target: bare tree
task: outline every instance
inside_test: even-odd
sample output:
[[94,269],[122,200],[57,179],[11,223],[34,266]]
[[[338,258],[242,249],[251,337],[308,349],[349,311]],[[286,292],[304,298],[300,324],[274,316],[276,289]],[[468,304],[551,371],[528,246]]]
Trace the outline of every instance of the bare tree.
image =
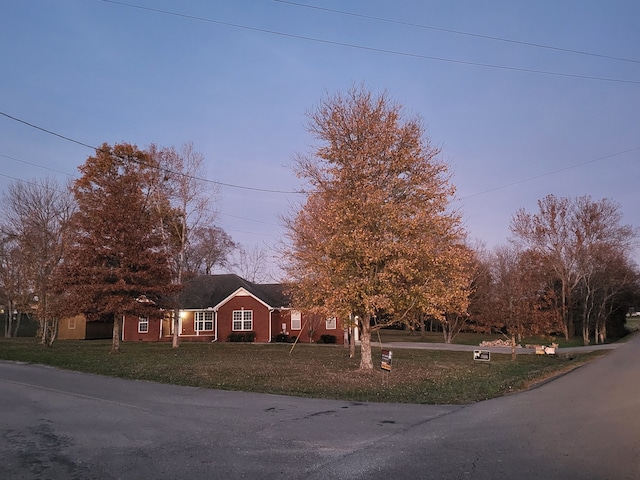
[[269,257],[267,249],[257,246],[253,246],[248,250],[243,247],[238,248],[230,266],[230,269],[237,272],[240,276],[254,283],[262,283],[268,281],[268,263]]
[[537,254],[546,269],[554,273],[560,285],[560,303],[565,338],[568,339],[574,335],[579,324],[585,345],[589,342],[594,307],[595,283],[602,284],[603,265],[608,265],[604,258],[623,258],[627,256],[633,240],[638,236],[632,227],[621,224],[622,216],[619,205],[608,199],[593,201],[588,195],[574,199],[560,198],[550,195],[538,202],[539,210],[538,214],[530,214],[520,209],[512,220],[511,227],[517,243]]
[[188,272],[193,275],[198,274],[211,275],[215,266],[225,267],[229,266],[229,258],[231,254],[238,246],[223,229],[215,225],[213,226],[201,226],[192,230],[192,235],[186,257]]
[[27,277],[27,269],[23,260],[17,239],[3,232],[0,235],[0,301],[4,309],[4,334],[5,338],[16,336],[20,325],[21,313],[31,310],[32,294]]
[[538,201],[539,212],[535,214],[529,214],[523,209],[518,210],[511,222],[511,231],[515,236],[515,240],[525,248],[530,248],[540,253],[559,280],[561,285],[561,308],[564,330],[564,335],[567,340],[574,335],[575,330],[571,314],[572,296],[580,280],[576,267],[576,257],[573,249],[575,245],[570,225],[572,212],[571,202],[570,198],[559,198],[549,195],[543,199]]
[[22,299],[13,304],[34,313],[39,323],[42,344],[50,345],[54,341],[57,334],[57,319],[54,315],[51,293],[54,280],[54,271],[63,259],[65,248],[65,232],[68,227],[70,218],[76,208],[73,198],[68,189],[60,186],[55,180],[47,178],[30,182],[19,182],[10,184],[6,194],[3,198],[4,214],[2,229],[6,240],[11,240],[12,246],[4,253],[11,256],[10,261],[17,262],[20,272],[14,279],[19,280],[8,289]]
[[[165,247],[172,260],[173,282],[179,289],[189,268],[189,254],[194,252],[193,243],[196,239],[195,232],[201,232],[214,222],[215,215],[213,203],[219,189],[217,185],[205,180],[204,169],[204,156],[199,152],[195,151],[192,143],[185,143],[178,151],[174,147],[161,149],[152,144],[150,148],[151,156],[156,160],[158,167],[156,174],[158,180],[157,185],[163,188],[155,190],[160,197],[169,199],[168,210],[161,214]],[[174,295],[173,331],[172,346],[176,349],[179,345],[179,294]],[[156,205],[162,208],[163,202],[156,202]]]

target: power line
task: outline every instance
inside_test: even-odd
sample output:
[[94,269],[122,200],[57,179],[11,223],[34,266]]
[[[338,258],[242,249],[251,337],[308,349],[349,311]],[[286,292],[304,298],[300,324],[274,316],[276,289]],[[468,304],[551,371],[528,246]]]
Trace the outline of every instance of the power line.
[[73,177],[77,178],[77,175],[72,174],[41,165],[31,162],[23,160],[17,158],[2,154],[0,154],[0,157],[6,158],[14,161],[22,163],[40,168],[64,175],[69,177]]
[[300,7],[333,13],[343,15],[389,23],[399,25],[431,30],[453,34],[485,39],[519,45],[563,52],[625,62],[640,64],[640,60],[631,59],[566,48],[500,37],[456,30],[437,27],[409,22],[394,20],[386,18],[333,9],[311,5],[285,0],[273,0],[279,3]]
[[[640,150],[640,146],[603,156],[590,160],[552,171],[485,190],[459,198],[458,200],[464,200],[507,188],[524,183],[542,178],[610,158]],[[168,170],[162,169],[164,171],[175,174],[213,184],[254,191],[273,193],[296,194],[304,194],[304,191],[285,191],[262,189],[223,183]],[[92,149],[99,152],[101,149],[35,125],[0,111],[0,114],[10,119],[15,121],[60,138]],[[4,154],[0,154],[1,158],[2,157],[47,169],[69,176],[73,175],[30,162],[24,161]],[[274,226],[280,226],[275,224],[251,219],[234,215],[221,213],[224,215],[231,217]],[[32,184],[30,182],[0,173],[1,176],[25,183]],[[255,233],[253,232],[242,232],[245,233]]]
[[231,214],[227,214],[222,212],[221,211],[220,214],[228,217],[244,220],[271,226],[280,227],[282,226],[271,222],[267,222],[248,218]]
[[[0,173],[0,176],[14,181],[20,183],[37,187],[42,187],[60,193],[64,193],[60,190],[46,185],[41,185],[32,181],[22,179],[6,174]],[[283,226],[270,222],[262,221],[240,216],[219,212],[219,214],[225,216],[261,224],[278,227],[279,228]],[[276,234],[253,232],[228,228],[224,231],[233,231],[235,232],[255,235],[280,236]],[[7,155],[0,154],[1,157],[8,158],[20,162],[47,169],[48,168],[31,162],[24,161]],[[71,176],[72,175],[52,169],[48,169],[65,175]]]
[[593,80],[618,83],[640,85],[640,81],[566,73],[540,70],[477,62],[425,55],[348,43],[329,40],[282,32],[217,20],[159,9],[147,7],[111,0],[98,0],[103,2],[125,7],[204,22],[252,31],[301,40],[374,52],[406,57],[443,62],[462,65],[488,68],[560,77]]
[[0,173],[0,176],[6,178],[13,180],[17,182],[37,187],[44,187],[45,189],[53,191],[61,194],[65,192],[63,192],[57,189],[47,185],[42,185],[35,183],[35,182],[17,178],[12,176]]
[[[157,168],[169,174],[177,175],[195,180],[226,187],[266,193],[291,194],[299,194],[304,193],[299,191],[289,191],[259,188],[221,182],[207,179],[190,175],[180,172],[176,172],[166,168],[153,166],[154,165],[144,165],[153,168]],[[97,152],[102,151],[102,147],[96,147],[52,131],[0,111],[0,115],[8,118],[12,120],[43,132],[73,143],[89,148]],[[143,164],[143,162],[137,161],[137,163]]]
[[600,157],[580,163],[569,166],[549,172],[541,174],[500,186],[482,191],[459,198],[459,200],[464,200],[500,190],[524,183],[546,177],[552,175],[570,170],[603,160],[628,153],[640,150],[640,146]]

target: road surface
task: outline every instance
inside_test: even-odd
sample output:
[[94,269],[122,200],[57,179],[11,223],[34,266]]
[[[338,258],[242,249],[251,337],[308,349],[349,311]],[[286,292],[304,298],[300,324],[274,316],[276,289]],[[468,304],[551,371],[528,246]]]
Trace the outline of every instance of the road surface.
[[89,375],[40,366],[0,361],[0,480],[169,479],[370,479],[519,479],[639,480],[640,474],[640,334],[606,356],[530,391],[464,406],[438,406],[361,403],[198,389]]

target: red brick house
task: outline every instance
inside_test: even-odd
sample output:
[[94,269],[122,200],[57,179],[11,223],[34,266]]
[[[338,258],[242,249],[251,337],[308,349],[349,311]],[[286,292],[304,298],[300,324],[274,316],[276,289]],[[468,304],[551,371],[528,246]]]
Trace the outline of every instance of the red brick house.
[[[335,338],[336,343],[344,343],[344,331],[337,318],[324,319],[316,315],[304,314],[290,308],[288,299],[281,284],[257,284],[249,282],[234,274],[198,276],[187,283],[181,295],[181,303],[184,307],[180,310],[179,327],[179,336],[181,341],[225,341],[242,338],[264,343],[276,341],[290,341],[297,337],[298,341],[308,343]],[[163,318],[146,318],[128,317],[123,320],[122,341],[170,341],[172,337],[173,320],[170,313]]]

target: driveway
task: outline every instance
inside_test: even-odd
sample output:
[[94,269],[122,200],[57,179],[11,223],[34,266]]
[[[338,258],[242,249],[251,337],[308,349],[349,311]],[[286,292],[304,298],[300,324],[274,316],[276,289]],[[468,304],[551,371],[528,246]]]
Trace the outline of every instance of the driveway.
[[[371,342],[372,346],[392,349],[396,348],[411,349],[444,350],[455,351],[467,351],[471,352],[475,350],[488,350],[492,353],[511,354],[511,347],[498,347],[496,346],[484,347],[469,345],[438,343],[414,342],[389,342],[387,343]],[[621,343],[612,343],[610,344],[601,344],[585,346],[557,348],[555,353],[560,355],[578,352],[584,352],[583,353],[601,350],[610,350],[618,348]],[[516,347],[516,352],[518,355],[523,354],[535,354],[535,348]]]
[[0,361],[0,476],[3,480],[24,479],[381,479],[639,479],[640,471],[640,336],[635,337],[608,355],[534,390],[465,406],[436,406],[345,402],[198,389],[88,375],[41,366]]

